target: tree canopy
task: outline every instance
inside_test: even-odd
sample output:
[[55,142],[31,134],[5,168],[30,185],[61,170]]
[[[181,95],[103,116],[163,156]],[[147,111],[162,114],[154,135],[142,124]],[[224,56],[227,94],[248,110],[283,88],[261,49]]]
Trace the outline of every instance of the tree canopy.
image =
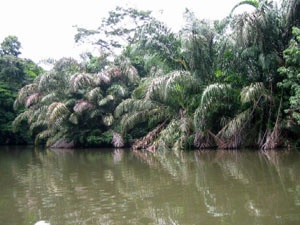
[[[78,146],[130,146],[135,149],[145,149],[152,151],[170,149],[175,151],[192,148],[213,148],[230,149],[250,146],[262,149],[272,149],[282,146],[297,146],[300,140],[299,133],[299,52],[300,2],[296,0],[285,0],[278,4],[272,1],[262,0],[258,1],[243,1],[232,7],[232,12],[240,6],[246,4],[254,7],[254,11],[240,14],[234,13],[219,21],[200,20],[188,9],[185,13],[186,24],[178,33],[174,32],[163,23],[152,16],[150,11],[141,11],[131,8],[122,8],[118,7],[102,20],[98,28],[93,30],[79,28],[75,38],[76,42],[89,40],[103,51],[99,57],[88,53],[82,63],[71,59],[63,59],[56,62],[52,70],[38,76],[32,82],[21,88],[15,102],[15,106],[22,106],[26,109],[14,121],[15,128],[26,120],[37,143],[45,143],[49,146],[59,147]],[[5,54],[3,60],[7,60],[17,54]]]

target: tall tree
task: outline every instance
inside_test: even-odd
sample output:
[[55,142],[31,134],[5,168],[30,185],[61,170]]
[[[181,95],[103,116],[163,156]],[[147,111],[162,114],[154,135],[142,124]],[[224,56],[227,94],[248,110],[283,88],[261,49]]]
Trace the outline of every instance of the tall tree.
[[17,56],[22,53],[19,51],[21,47],[21,43],[19,42],[17,37],[15,36],[9,36],[5,38],[1,44],[1,49],[0,51],[1,55],[11,55],[17,57]]
[[10,144],[27,143],[31,141],[27,131],[26,125],[22,128],[18,129],[18,132],[14,134],[12,130],[12,122],[18,113],[19,113],[23,110],[16,112],[13,109],[13,104],[14,100],[17,95],[19,89],[23,86],[33,81],[37,75],[39,75],[43,70],[31,60],[19,58],[18,55],[20,54],[19,50],[21,45],[15,36],[7,36],[1,44],[0,67],[0,144]]

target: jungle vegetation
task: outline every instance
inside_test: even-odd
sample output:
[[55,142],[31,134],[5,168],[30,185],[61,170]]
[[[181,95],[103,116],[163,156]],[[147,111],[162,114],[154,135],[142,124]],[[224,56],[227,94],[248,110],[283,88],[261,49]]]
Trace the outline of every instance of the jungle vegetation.
[[0,48],[0,144],[24,144],[33,142],[30,135],[27,131],[27,127],[26,123],[22,123],[22,126],[18,127],[18,128],[14,134],[12,127],[12,123],[17,115],[26,109],[22,106],[17,112],[13,108],[13,104],[18,94],[18,90],[24,86],[31,83],[37,76],[43,72],[42,68],[29,59],[23,59],[19,57],[20,53],[21,44],[16,36],[8,36],[2,41]]
[[[40,74],[35,72],[32,83],[27,77],[17,87],[23,86],[19,91],[14,104],[15,109],[24,109],[13,122],[14,130],[20,129],[27,122],[31,135],[37,144],[45,144],[50,147],[111,146],[119,147],[130,146],[135,149],[145,149],[152,151],[169,149],[176,150],[196,148],[211,148],[228,149],[246,147],[253,147],[263,149],[272,149],[284,146],[298,146],[300,141],[300,90],[299,86],[300,58],[300,0],[282,0],[280,4],[269,0],[242,1],[234,7],[230,15],[219,21],[210,21],[198,19],[191,10],[186,10],[185,14],[186,24],[180,31],[175,33],[163,23],[152,16],[150,11],[141,11],[131,8],[126,9],[118,7],[102,20],[98,29],[93,30],[77,27],[76,42],[89,42],[99,47],[102,53],[98,56],[87,53],[81,62],[65,58],[55,62],[52,70]],[[252,6],[255,11],[236,14],[235,9],[244,3]],[[1,57],[18,57],[18,50],[14,51],[8,56],[6,48],[2,47]]]

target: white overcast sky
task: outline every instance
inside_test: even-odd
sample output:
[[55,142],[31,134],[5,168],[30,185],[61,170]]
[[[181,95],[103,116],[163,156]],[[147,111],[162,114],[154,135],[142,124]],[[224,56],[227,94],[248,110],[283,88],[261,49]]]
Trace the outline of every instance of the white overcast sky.
[[172,0],[0,0],[1,11],[0,14],[0,43],[7,35],[14,35],[18,37],[22,45],[21,53],[21,57],[33,59],[36,62],[42,59],[53,58],[58,59],[62,57],[73,57],[78,58],[79,52],[84,51],[74,43],[74,36],[77,30],[72,26],[77,25],[90,28],[96,28],[100,23],[101,18],[106,16],[108,11],[114,9],[117,5],[122,6],[134,7],[145,10],[151,10],[156,13],[163,9],[163,13],[160,18],[175,30],[179,29],[183,23],[183,13],[186,7],[195,12],[198,17],[204,19],[221,19],[228,15],[233,6],[240,0]]

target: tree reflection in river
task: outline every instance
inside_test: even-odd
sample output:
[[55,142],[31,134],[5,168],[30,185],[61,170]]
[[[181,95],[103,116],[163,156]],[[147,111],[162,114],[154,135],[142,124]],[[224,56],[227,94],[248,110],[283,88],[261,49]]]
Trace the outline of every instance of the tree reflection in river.
[[35,149],[31,151],[0,151],[0,173],[1,177],[0,208],[0,224],[33,224],[39,220],[49,221],[51,225],[68,224],[296,224],[300,221],[299,214],[300,200],[299,153],[294,151],[269,151],[264,153],[249,151],[209,151],[179,152],[175,155],[171,152],[154,153],[117,149],[113,151],[109,150],[45,150]]

